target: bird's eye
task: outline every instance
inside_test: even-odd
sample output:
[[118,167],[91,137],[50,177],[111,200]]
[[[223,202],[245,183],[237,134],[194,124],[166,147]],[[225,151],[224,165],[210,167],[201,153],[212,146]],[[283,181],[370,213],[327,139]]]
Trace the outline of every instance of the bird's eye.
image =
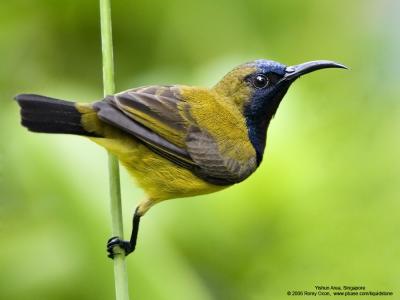
[[254,87],[258,88],[259,89],[266,87],[268,85],[269,81],[267,77],[261,74],[254,76],[253,83]]

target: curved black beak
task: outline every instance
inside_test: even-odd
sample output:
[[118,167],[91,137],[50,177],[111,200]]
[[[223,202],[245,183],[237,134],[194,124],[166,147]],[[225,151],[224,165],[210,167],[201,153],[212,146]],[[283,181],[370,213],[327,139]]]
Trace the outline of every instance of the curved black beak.
[[287,67],[285,71],[286,73],[282,79],[282,81],[288,82],[289,81],[291,82],[298,78],[302,75],[318,70],[328,68],[339,68],[348,69],[346,66],[332,61],[324,60],[319,60],[317,61],[313,61],[307,62],[297,65]]

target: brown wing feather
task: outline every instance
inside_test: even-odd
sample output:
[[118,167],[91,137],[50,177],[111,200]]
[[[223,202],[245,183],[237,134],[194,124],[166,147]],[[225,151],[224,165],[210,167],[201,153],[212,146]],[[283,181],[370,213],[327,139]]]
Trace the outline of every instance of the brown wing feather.
[[223,178],[224,182],[234,183],[239,182],[245,179],[254,171],[256,164],[256,159],[255,157],[244,163],[222,154],[214,138],[210,134],[196,126],[190,126],[187,138],[187,148],[188,152],[195,163],[201,166],[199,173],[207,179],[208,177],[219,178]]
[[218,143],[210,132],[199,126],[195,116],[191,114],[191,103],[182,97],[178,86],[150,86],[130,90],[108,97],[94,106],[99,110],[98,114],[101,119],[140,139],[156,153],[180,166],[192,170],[195,174],[209,182],[220,185],[229,185],[244,180],[255,168],[255,157],[248,160],[237,160],[226,153],[222,153]]
[[165,139],[161,137],[156,133],[130,118],[120,110],[112,105],[107,101],[96,102],[93,106],[97,111],[97,115],[99,119],[122,130],[127,133],[132,135],[139,139],[158,153],[163,153],[170,158],[171,161],[173,156],[182,164],[190,165],[192,161],[186,149],[177,146]]
[[149,87],[130,90],[117,94],[113,97],[110,97],[111,102],[115,104],[120,110],[136,121],[144,125],[163,137],[169,140],[180,147],[184,147],[185,134],[187,125],[185,121],[181,116],[178,109],[178,105],[182,101],[177,87],[173,86],[153,86]]

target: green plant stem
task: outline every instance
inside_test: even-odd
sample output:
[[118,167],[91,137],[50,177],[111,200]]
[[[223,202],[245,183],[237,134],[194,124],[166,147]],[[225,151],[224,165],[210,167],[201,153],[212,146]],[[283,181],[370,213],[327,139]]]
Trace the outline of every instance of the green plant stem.
[[[114,72],[113,53],[111,15],[111,9],[110,0],[100,0],[101,42],[102,40],[103,73],[104,96],[115,94]],[[119,166],[117,158],[113,154],[109,153],[108,154],[109,175],[111,208],[112,230],[112,235],[123,238],[123,228],[122,215],[121,196],[120,185]],[[114,258],[114,274],[116,297],[117,300],[129,300],[128,284],[128,280],[124,253],[121,250],[121,253],[117,253]]]

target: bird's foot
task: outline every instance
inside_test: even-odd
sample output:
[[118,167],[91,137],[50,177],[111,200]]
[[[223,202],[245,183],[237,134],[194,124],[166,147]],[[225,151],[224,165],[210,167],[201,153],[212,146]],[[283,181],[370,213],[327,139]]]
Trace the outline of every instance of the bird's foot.
[[122,240],[118,237],[113,237],[108,240],[107,244],[107,248],[108,256],[112,259],[114,258],[116,254],[125,254],[125,256],[129,255],[133,250],[129,241]]

